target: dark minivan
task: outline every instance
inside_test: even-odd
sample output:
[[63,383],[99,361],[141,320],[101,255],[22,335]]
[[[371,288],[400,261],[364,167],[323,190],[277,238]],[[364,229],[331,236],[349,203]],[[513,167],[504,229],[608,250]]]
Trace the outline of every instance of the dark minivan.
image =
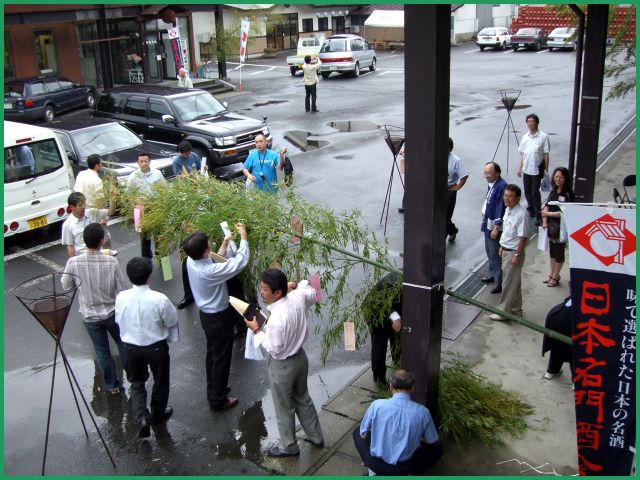
[[118,120],[148,141],[175,149],[179,142],[186,139],[192,144],[194,152],[201,157],[206,156],[209,169],[244,161],[251,149],[255,148],[254,137],[261,132],[271,141],[269,130],[266,122],[230,112],[226,106],[205,90],[149,85],[130,85],[116,88],[106,91],[100,95],[92,112],[95,117],[104,117]]
[[94,86],[75,83],[64,77],[57,75],[41,75],[41,76],[18,79],[7,81],[4,88],[4,116],[5,120],[22,121],[32,121],[37,120],[52,121],[58,113],[85,106],[90,108],[94,107],[97,91]]

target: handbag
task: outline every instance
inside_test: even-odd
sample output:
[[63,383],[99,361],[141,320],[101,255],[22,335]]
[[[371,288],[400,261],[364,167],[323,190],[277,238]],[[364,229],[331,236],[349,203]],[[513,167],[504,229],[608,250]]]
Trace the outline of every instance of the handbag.
[[554,240],[558,240],[560,236],[560,223],[559,219],[549,217],[547,223],[547,232],[549,239]]

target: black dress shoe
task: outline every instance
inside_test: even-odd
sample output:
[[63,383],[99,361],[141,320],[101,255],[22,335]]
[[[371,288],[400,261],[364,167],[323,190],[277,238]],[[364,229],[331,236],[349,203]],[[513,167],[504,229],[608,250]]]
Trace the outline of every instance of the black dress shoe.
[[157,415],[153,415],[150,417],[149,424],[153,425],[161,423],[166,421],[172,416],[173,412],[174,412],[172,407],[168,406],[161,414]]
[[494,281],[493,277],[482,277],[481,280],[481,282],[486,283],[492,283]]
[[139,439],[140,438],[146,438],[150,437],[150,426],[146,419],[144,419],[139,422],[140,428],[138,434]]
[[317,113],[320,111],[318,109],[314,109],[310,111],[313,113]]
[[192,297],[191,299],[183,298],[183,299],[179,301],[176,305],[176,308],[181,310],[182,309],[186,308],[189,305],[194,302],[194,299]]
[[225,394],[230,392],[231,390],[231,388],[228,384],[226,388],[225,387],[225,392],[224,392]]
[[398,208],[398,213],[404,213],[404,209],[405,208],[402,207]]
[[238,405],[238,398],[231,397],[227,397],[221,404],[215,406],[211,406],[211,409],[215,411],[225,411],[230,409]]
[[295,453],[289,453],[283,452],[276,446],[274,446],[269,449],[266,456],[271,457],[277,458],[288,457],[299,456],[300,452],[299,451]]
[[495,288],[491,289],[490,293],[495,294],[501,293],[502,292],[502,288],[500,287],[493,287]]

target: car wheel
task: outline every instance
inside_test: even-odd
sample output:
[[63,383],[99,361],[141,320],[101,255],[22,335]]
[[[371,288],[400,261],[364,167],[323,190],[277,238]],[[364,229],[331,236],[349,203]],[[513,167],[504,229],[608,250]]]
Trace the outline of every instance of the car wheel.
[[369,69],[371,72],[375,71],[376,67],[376,58],[374,57],[370,66]]
[[357,78],[358,77],[360,73],[360,69],[359,64],[360,63],[356,62],[354,69],[352,73],[353,77]]
[[290,67],[290,71],[292,76],[295,76],[297,70],[295,66],[291,66],[293,67]]
[[551,52],[553,51],[553,47],[548,47],[548,51]]
[[96,98],[95,94],[93,92],[89,92],[86,97],[86,101],[87,107],[91,109],[92,108],[95,106],[95,102]]
[[518,51],[518,47],[516,46],[514,46],[513,49],[514,52],[517,52]]
[[322,78],[324,79],[328,79],[330,74],[330,72],[321,72]]
[[485,47],[483,46],[479,46],[480,51],[484,51]]
[[49,105],[45,107],[43,116],[45,122],[49,122],[53,120],[55,117],[55,112],[52,106]]

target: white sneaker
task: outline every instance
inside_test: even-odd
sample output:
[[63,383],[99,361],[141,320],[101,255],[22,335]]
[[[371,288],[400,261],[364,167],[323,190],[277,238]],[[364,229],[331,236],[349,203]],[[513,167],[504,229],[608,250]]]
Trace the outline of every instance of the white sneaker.
[[545,372],[545,374],[543,376],[544,379],[549,380],[550,380],[561,375],[562,373],[562,371],[557,372],[559,373],[553,373]]
[[497,314],[492,314],[488,316],[491,320],[498,321],[503,321],[507,320],[507,319]]
[[112,256],[116,256],[118,255],[118,251],[116,250],[110,250],[110,255]]

